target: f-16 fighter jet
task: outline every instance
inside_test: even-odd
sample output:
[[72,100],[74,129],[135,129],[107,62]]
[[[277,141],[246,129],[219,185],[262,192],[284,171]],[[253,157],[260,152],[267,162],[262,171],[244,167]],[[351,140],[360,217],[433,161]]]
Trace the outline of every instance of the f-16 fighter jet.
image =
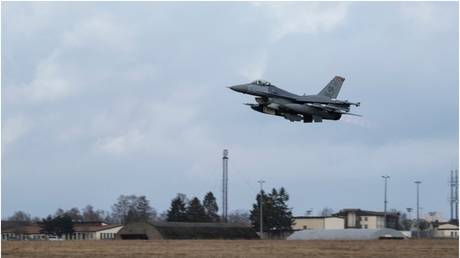
[[342,115],[351,115],[360,116],[356,114],[349,113],[351,105],[360,106],[360,102],[354,103],[344,100],[336,100],[345,78],[339,76],[335,76],[317,95],[297,95],[279,88],[267,81],[259,80],[246,84],[236,85],[228,88],[238,92],[255,96],[256,103],[245,103],[253,109],[253,110],[267,114],[280,116],[291,121],[303,121],[304,123],[319,122],[323,120],[339,120]]

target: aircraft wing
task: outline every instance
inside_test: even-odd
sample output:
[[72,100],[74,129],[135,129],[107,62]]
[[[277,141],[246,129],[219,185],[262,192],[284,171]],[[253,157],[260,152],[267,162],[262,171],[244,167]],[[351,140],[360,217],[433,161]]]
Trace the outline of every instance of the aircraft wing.
[[306,105],[317,108],[329,111],[339,112],[344,111],[349,111],[349,105],[340,105],[342,106],[328,104],[312,103],[307,103]]
[[346,99],[345,101],[329,99],[323,99],[313,98],[316,96],[282,96],[282,98],[285,98],[301,104],[321,104],[339,106],[351,106],[351,105],[359,107],[361,103],[359,102],[356,103],[352,102],[348,102]]
[[322,109],[327,111],[331,111],[337,113],[348,115],[358,116],[361,117],[361,115],[347,112],[349,111],[349,105],[345,106],[342,107],[338,106],[323,104],[311,103],[307,103],[306,105]]

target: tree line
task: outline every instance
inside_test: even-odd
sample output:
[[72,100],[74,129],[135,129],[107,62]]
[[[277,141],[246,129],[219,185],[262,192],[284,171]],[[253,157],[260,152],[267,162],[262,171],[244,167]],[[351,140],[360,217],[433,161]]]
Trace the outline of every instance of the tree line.
[[[158,215],[148,199],[143,195],[120,195],[111,207],[111,212],[97,209],[90,205],[85,206],[82,210],[75,207],[68,210],[59,209],[53,214],[48,215],[46,218],[41,219],[37,217],[32,218],[30,215],[22,211],[15,212],[8,220],[13,221],[33,222],[40,224],[44,233],[59,235],[73,233],[73,224],[81,222],[103,221],[114,224],[124,224],[141,221],[150,222],[162,221],[175,222],[223,222],[221,216],[219,216],[219,208],[216,198],[210,190],[201,200],[197,197],[188,198],[185,194],[179,193],[171,201],[170,207],[164,212]],[[238,210],[230,212],[227,219],[227,223],[235,223],[251,225],[257,230],[259,230],[259,223],[260,201],[263,201],[264,225],[264,230],[290,230],[293,222],[291,209],[287,204],[290,196],[282,186],[279,190],[273,188],[271,193],[267,194],[262,191],[258,194],[251,211]]]

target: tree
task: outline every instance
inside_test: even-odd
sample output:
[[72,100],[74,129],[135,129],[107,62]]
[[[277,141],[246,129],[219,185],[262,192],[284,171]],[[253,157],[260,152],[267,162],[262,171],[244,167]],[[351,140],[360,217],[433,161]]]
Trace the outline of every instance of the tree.
[[189,203],[186,209],[187,221],[190,222],[206,222],[207,220],[206,212],[200,201],[197,197],[194,197]]
[[284,231],[292,229],[293,220],[291,208],[287,207],[287,201],[289,200],[289,196],[283,187],[281,187],[278,192],[274,187],[271,193],[267,195],[262,191],[256,197],[256,202],[253,206],[253,208],[250,212],[250,218],[252,226],[258,231],[260,230],[260,201],[263,200],[263,223],[264,231]]
[[129,210],[131,209],[136,198],[136,196],[134,195],[130,195],[124,196],[126,195],[120,195],[117,200],[117,201],[112,207],[112,217],[119,223],[124,224],[126,223],[126,219],[128,215]]
[[50,215],[47,216],[49,217],[44,218],[41,223],[41,233],[48,234],[54,234],[55,225],[54,224],[53,217]]
[[42,220],[41,227],[41,232],[47,234],[54,234],[58,236],[58,237],[62,237],[62,235],[68,234],[72,234],[74,231],[72,218],[67,214],[66,214],[58,216],[54,217],[54,218],[50,215],[46,218]]
[[58,208],[55,213],[54,215],[55,217],[64,215],[65,211],[63,209],[59,208]]
[[103,221],[105,217],[105,212],[101,210],[94,210],[93,206],[89,205],[86,206],[86,207],[82,209],[82,220],[85,221]]
[[231,223],[242,224],[247,225],[251,225],[251,223],[250,216],[248,211],[238,210],[237,210],[230,212],[228,215],[228,222]]
[[154,209],[150,206],[150,202],[145,196],[141,196],[137,198],[134,209],[136,213],[137,217],[137,221],[152,221],[156,217],[156,213]]
[[27,222],[31,222],[32,220],[30,214],[27,213],[23,211],[16,211],[13,215],[8,218],[9,221],[16,221]]
[[267,194],[263,191],[261,191],[256,197],[256,202],[257,203],[253,204],[253,208],[250,212],[250,220],[253,227],[254,227],[256,231],[260,231],[260,213],[261,207],[262,205],[263,213],[263,230],[266,231],[272,228],[271,221],[272,223],[272,218],[271,220],[273,208],[272,201]]
[[429,228],[430,227],[430,223],[424,219],[418,219],[420,220],[416,221],[416,226],[419,230],[423,231]]
[[172,222],[182,222],[187,221],[187,214],[185,200],[186,200],[185,195],[181,194],[178,194],[177,197],[172,200],[170,209],[168,209],[166,217],[166,220]]
[[294,222],[291,209],[288,207],[287,203],[289,200],[289,196],[282,186],[278,192],[274,187],[270,196],[271,200],[272,199],[274,211],[274,217],[275,223],[274,230],[279,231],[283,231],[292,230],[292,225]]
[[205,210],[207,219],[207,221],[212,222],[218,222],[219,220],[219,215],[217,214],[218,210],[218,206],[216,200],[212,192],[208,192],[205,196],[203,200],[203,206]]
[[82,221],[83,219],[82,215],[81,214],[79,209],[75,207],[65,212],[66,216],[67,214],[72,220],[73,221]]
[[156,211],[151,207],[149,202],[145,196],[127,195],[128,196],[122,195],[117,199],[117,201],[112,207],[112,216],[114,220],[118,223],[126,224],[127,222],[138,221],[153,221],[156,215]]
[[334,210],[333,209],[328,207],[324,207],[320,212],[320,214],[318,215],[323,216],[331,216],[334,212]]
[[409,219],[407,214],[404,212],[400,212],[401,216],[399,218],[399,227],[403,230],[411,230],[412,226],[414,222],[413,220]]

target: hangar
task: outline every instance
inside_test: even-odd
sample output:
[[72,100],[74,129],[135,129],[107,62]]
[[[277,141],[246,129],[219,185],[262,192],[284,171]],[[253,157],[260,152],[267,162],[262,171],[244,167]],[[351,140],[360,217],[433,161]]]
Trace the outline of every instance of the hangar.
[[123,227],[117,234],[117,239],[129,240],[130,239],[159,240],[157,239],[259,239],[259,238],[254,229],[245,225],[226,223],[198,223],[176,222],[157,222],[155,223],[139,222],[130,223]]
[[402,233],[396,230],[392,229],[384,228],[386,229],[341,229],[319,230],[306,230],[298,231],[289,236],[287,240],[365,240],[388,239],[404,239],[405,237]]

